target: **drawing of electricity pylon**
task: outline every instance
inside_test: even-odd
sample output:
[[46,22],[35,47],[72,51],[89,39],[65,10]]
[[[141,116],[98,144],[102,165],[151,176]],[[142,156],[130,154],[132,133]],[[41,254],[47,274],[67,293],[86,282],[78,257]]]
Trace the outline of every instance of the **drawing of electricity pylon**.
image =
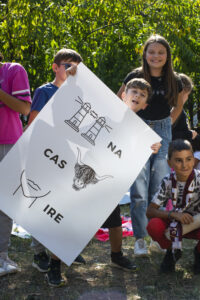
[[90,103],[83,103],[83,102],[80,97],[78,97],[80,101],[76,100],[78,102],[81,104],[81,108],[71,117],[71,119],[63,121],[71,127],[76,131],[79,132],[79,127],[82,122],[86,116],[89,112],[91,108],[91,107]]
[[95,145],[95,141],[100,132],[103,127],[105,127],[108,132],[110,131],[108,130],[112,128],[106,125],[106,119],[103,117],[99,117],[97,121],[92,125],[86,133],[82,133],[81,136],[83,137],[89,142],[93,145]]

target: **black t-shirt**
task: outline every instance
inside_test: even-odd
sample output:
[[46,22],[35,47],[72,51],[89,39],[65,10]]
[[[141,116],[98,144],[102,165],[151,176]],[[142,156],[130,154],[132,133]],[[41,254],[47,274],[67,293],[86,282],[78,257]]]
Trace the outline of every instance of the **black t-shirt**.
[[191,142],[192,142],[192,131],[189,129],[187,121],[187,116],[185,111],[183,110],[181,114],[179,116],[175,122],[172,127],[172,140],[179,139],[186,139]]
[[[151,76],[151,81],[150,83],[152,88],[153,94],[150,102],[146,108],[147,109],[141,110],[137,113],[141,118],[148,120],[160,120],[169,117],[171,108],[169,104],[168,105],[168,101],[165,97],[166,93],[165,83],[164,85],[164,79],[162,76],[158,77],[155,77]],[[125,86],[126,85],[128,81],[129,81],[134,78],[143,78],[143,74],[140,72],[134,70],[127,75],[124,81]],[[181,82],[182,81],[177,79],[178,88],[179,92],[182,90],[182,86]]]

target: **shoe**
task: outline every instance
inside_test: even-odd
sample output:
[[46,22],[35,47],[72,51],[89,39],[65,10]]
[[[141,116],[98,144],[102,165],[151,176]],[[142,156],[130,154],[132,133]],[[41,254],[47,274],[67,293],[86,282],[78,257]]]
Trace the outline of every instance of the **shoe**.
[[145,240],[141,238],[142,239],[137,239],[135,242],[134,248],[134,252],[135,256],[147,256],[148,254],[148,252]]
[[14,273],[21,271],[20,267],[13,261],[10,259],[9,259],[7,254],[6,253],[2,253],[1,255],[0,253],[0,276],[3,276],[7,274]]
[[34,267],[39,271],[42,272],[47,272],[49,267],[49,257],[45,251],[43,251],[36,255],[34,255],[34,259],[32,265]]
[[176,249],[173,254],[172,250],[167,250],[167,251],[163,260],[160,267],[160,271],[163,273],[166,273],[175,272],[175,265],[178,260],[179,259],[180,259],[182,255],[182,251],[180,249]]
[[194,274],[200,274],[200,254],[197,249],[197,247],[195,247],[194,250],[194,264],[193,266]]
[[119,268],[123,269],[127,271],[134,271],[138,270],[137,266],[127,258],[123,256],[122,252],[118,255],[113,255],[111,252],[111,257],[112,265]]
[[74,261],[73,264],[86,264],[86,262],[84,258],[80,255],[78,255]]
[[159,244],[158,242],[151,240],[149,247],[150,250],[153,251],[154,251],[162,253],[166,253],[167,250],[166,249],[162,249]]
[[49,286],[56,287],[60,287],[64,285],[65,285],[65,280],[62,278],[61,273],[61,262],[62,261],[58,260],[51,259],[51,260],[48,272],[45,275],[45,277],[49,285]]

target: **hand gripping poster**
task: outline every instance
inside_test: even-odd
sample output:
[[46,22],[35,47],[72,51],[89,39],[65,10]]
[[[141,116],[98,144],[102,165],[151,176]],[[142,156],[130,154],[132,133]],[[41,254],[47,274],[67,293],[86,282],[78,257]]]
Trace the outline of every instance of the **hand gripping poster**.
[[54,95],[0,164],[0,208],[17,223],[21,225],[46,247],[69,266],[90,240],[119,202],[136,178],[138,174],[151,154],[151,144],[160,141],[160,137],[153,131],[133,112],[81,62],[75,76],[70,76]]

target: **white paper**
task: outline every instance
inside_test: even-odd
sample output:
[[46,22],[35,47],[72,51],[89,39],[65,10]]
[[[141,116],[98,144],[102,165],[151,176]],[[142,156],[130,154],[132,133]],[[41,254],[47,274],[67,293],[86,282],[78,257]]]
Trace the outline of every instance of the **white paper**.
[[[54,95],[16,144],[0,164],[0,172],[1,176],[0,185],[0,208],[7,214],[69,266],[87,244],[127,191],[151,154],[150,146],[154,143],[160,141],[160,137],[153,131],[134,113],[81,62],[75,76],[70,76]],[[85,178],[77,178],[83,172]]]

